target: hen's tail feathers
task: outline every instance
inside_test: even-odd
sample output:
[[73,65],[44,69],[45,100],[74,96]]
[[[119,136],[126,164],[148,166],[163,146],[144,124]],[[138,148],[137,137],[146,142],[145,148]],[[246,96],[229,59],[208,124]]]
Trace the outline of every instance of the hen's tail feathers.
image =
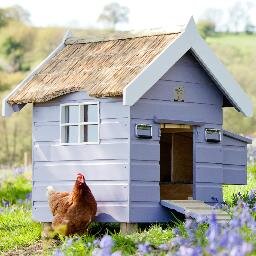
[[55,191],[53,187],[54,186],[48,186],[47,189],[47,196],[49,197],[50,194]]

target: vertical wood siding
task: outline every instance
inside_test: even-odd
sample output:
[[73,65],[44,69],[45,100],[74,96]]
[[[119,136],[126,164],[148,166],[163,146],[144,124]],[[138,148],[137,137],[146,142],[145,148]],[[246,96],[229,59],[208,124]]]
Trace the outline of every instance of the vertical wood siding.
[[[165,221],[171,218],[171,214],[167,212],[163,207],[159,205],[160,197],[159,189],[160,169],[159,161],[160,159],[159,133],[160,125],[153,122],[155,118],[178,122],[204,123],[211,128],[217,127],[222,128],[222,108],[223,96],[216,86],[197,62],[190,54],[186,54],[146,93],[142,97],[135,105],[131,107],[131,126],[130,131],[131,135],[131,164],[130,171],[131,175],[130,208],[130,222]],[[212,197],[222,200],[222,191],[221,187],[222,179],[222,149],[221,145],[209,145],[204,142],[204,126],[196,131],[193,148],[195,152],[194,158],[195,160],[194,170],[195,195],[196,199],[201,199],[207,202],[213,202]],[[135,137],[134,126],[139,123],[151,124],[153,127],[153,138],[149,140],[145,139],[139,139]],[[174,89],[178,86],[184,86],[184,102],[174,102]],[[208,176],[212,171],[213,175]]]
[[[97,99],[89,97],[85,92],[79,92],[66,95],[44,104],[35,104],[33,110],[33,214],[33,218],[38,221],[47,222],[53,220],[49,210],[46,195],[46,186],[51,185],[58,191],[71,191],[77,171],[84,173],[88,184],[96,198],[98,204],[97,221],[108,222],[123,222],[128,221],[129,167],[129,162],[128,155],[129,147],[128,140],[130,128],[129,119],[129,108],[122,105],[122,99]],[[60,145],[60,103],[83,102],[85,101],[100,101],[100,144]]]

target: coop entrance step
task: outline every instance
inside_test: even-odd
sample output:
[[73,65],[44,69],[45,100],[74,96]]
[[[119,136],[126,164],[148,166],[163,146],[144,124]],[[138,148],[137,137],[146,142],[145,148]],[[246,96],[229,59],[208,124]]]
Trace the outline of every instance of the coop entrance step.
[[218,222],[226,222],[230,220],[230,216],[224,211],[220,209],[215,209],[211,206],[199,200],[161,200],[161,205],[170,209],[178,212],[183,214],[188,213],[192,217],[201,216],[205,217],[209,217],[214,213]]

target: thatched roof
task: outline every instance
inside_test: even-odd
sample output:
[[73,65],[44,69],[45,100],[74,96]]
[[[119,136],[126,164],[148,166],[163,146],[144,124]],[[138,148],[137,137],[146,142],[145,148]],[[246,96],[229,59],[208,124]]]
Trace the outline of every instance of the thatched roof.
[[99,97],[118,96],[122,95],[124,87],[128,84],[158,55],[175,39],[177,38],[180,33],[168,33],[133,36],[106,39],[102,38],[94,40],[71,38],[66,39],[65,43],[65,47],[61,50],[46,63],[42,67],[39,72],[36,73],[8,98],[8,103],[13,104],[19,104],[37,102],[45,102],[62,95],[72,92],[84,90],[91,96]]

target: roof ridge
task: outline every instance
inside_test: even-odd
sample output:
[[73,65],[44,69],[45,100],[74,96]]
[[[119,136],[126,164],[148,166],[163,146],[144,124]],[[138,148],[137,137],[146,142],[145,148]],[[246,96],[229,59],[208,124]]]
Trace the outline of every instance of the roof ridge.
[[80,44],[82,44],[91,43],[112,41],[129,39],[147,37],[155,36],[168,35],[172,35],[179,34],[183,31],[181,26],[178,30],[178,26],[175,30],[171,31],[167,30],[159,30],[161,29],[155,30],[157,29],[138,31],[128,31],[116,33],[113,33],[109,35],[90,36],[84,37],[78,37],[72,36],[65,39],[65,45]]

